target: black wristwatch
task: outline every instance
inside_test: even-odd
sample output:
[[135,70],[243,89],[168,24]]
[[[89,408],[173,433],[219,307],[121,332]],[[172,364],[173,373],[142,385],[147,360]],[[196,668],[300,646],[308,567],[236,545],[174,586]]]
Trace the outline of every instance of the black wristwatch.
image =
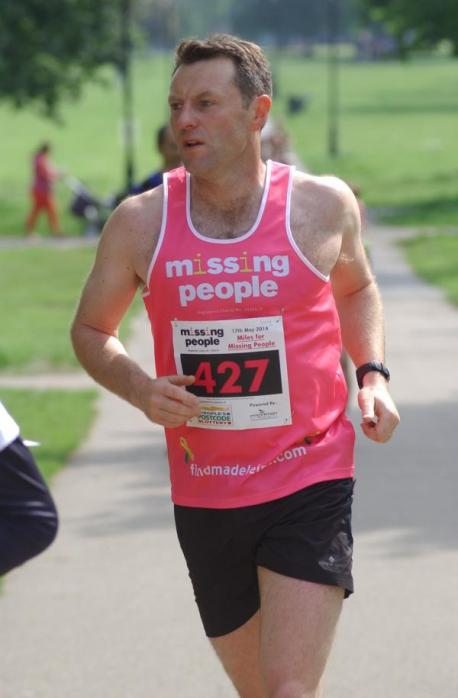
[[388,383],[390,379],[390,373],[386,366],[382,363],[377,361],[371,361],[364,364],[357,368],[356,373],[357,382],[360,389],[363,387],[363,380],[365,375],[370,372],[375,371],[381,373]]

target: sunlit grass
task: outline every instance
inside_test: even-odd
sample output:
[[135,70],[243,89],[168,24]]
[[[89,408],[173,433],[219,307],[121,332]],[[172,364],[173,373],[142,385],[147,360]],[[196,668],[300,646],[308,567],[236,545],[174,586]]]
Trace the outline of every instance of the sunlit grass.
[[[0,249],[0,371],[12,371],[23,370],[41,372],[57,368],[61,370],[78,365],[71,346],[69,335],[70,327],[84,282],[92,265],[96,249],[92,246],[72,249],[29,248],[25,249]],[[127,328],[132,311],[137,312],[140,306],[137,300],[122,327]]]
[[67,462],[68,458],[88,432],[94,414],[95,390],[75,391],[53,390],[31,390],[1,389],[1,399],[20,427],[22,438],[39,442],[40,446],[33,448],[34,456],[46,480],[48,480]]
[[450,301],[458,306],[458,235],[433,235],[431,236],[420,236],[402,242],[408,261],[419,275],[427,281],[438,286],[443,290]]

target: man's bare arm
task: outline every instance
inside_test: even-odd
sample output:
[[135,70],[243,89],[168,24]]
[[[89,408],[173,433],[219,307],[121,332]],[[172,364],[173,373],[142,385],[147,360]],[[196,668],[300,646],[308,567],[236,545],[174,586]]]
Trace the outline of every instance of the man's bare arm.
[[146,206],[140,196],[126,201],[112,214],[102,234],[94,265],[83,291],[72,329],[72,340],[75,352],[82,365],[96,381],[143,411],[150,420],[168,427],[178,426],[199,413],[199,400],[184,389],[193,383],[193,376],[171,376],[154,379],[129,357],[125,348],[119,340],[119,325],[132,301],[139,286],[145,281],[151,246],[150,240],[154,233],[154,221],[160,226],[160,201],[147,201]]
[[[342,226],[343,230],[341,251],[338,260],[331,273],[334,294],[340,318],[343,344],[356,367],[373,360],[383,362],[385,353],[383,309],[379,291],[366,256],[361,236],[359,212],[357,203],[350,191],[342,190],[340,194],[342,206]],[[362,414],[362,428],[365,434],[374,441],[385,442],[390,438],[399,421],[399,415],[389,392],[385,378],[377,372],[369,372],[364,378],[363,387],[358,394],[358,401]]]

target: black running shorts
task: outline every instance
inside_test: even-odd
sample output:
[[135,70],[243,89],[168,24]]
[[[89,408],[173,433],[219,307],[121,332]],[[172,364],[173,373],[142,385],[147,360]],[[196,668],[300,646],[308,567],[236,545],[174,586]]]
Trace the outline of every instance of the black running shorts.
[[0,452],[0,575],[3,575],[41,552],[49,546],[55,538],[58,527],[58,517],[55,505],[50,492],[30,451],[19,436],[14,442]]
[[232,509],[193,508],[175,505],[175,519],[178,536],[188,567],[198,607],[207,636],[216,637],[227,634],[244,624],[261,607],[256,566],[261,566],[283,575],[316,583],[337,586],[345,589],[345,598],[353,592],[351,510],[354,481],[349,478],[319,483],[303,489],[288,496],[261,504]]

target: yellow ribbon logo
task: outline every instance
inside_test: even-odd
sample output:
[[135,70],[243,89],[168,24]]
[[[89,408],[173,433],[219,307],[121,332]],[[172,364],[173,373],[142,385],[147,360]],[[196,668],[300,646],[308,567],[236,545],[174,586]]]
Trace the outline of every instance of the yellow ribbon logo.
[[189,462],[194,460],[194,455],[185,437],[180,437],[179,442],[181,447],[184,449],[185,453],[185,463],[188,464]]

